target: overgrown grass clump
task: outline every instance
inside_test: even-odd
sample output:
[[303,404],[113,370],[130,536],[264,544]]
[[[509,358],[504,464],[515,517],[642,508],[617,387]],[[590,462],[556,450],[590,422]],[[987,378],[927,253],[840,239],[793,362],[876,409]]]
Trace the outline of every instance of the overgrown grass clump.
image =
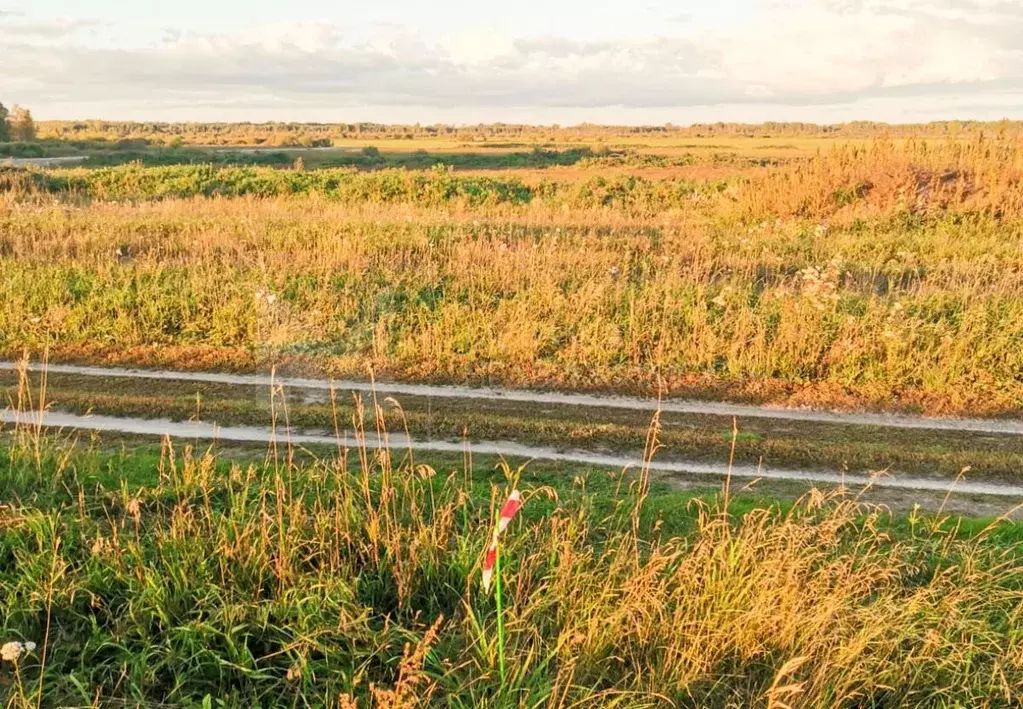
[[[394,458],[358,446],[321,461],[273,448],[264,463],[243,465],[167,445],[158,457],[126,454],[112,459],[66,452],[24,429],[0,461],[0,641],[35,642],[35,650],[0,666],[0,690],[8,706],[296,706],[793,706],[1007,706],[1019,701],[1023,679],[1023,569],[1018,541],[954,533],[949,526],[914,518],[895,532],[886,513],[848,498],[811,493],[788,510],[770,507],[729,515],[719,501],[672,508],[652,501],[648,479],[595,473],[553,488],[509,470],[491,476],[466,466],[433,469],[408,453]],[[516,481],[527,501],[504,542],[508,680],[498,679],[494,603],[479,588],[478,565],[497,503]]]

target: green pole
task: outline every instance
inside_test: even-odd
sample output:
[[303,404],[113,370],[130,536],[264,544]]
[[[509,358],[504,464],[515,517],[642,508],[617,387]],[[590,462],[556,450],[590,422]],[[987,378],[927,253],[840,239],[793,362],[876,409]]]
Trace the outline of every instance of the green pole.
[[502,584],[501,573],[500,550],[498,545],[496,550],[495,559],[495,569],[496,585],[495,592],[497,615],[497,623],[499,658],[499,669],[502,691],[505,684],[505,662],[504,639],[504,624],[502,602]]

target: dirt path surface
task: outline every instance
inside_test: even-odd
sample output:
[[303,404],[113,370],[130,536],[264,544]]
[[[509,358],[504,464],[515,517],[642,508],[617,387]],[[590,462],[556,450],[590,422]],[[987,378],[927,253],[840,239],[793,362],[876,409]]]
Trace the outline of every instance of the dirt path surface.
[[[907,490],[942,491],[1023,499],[1023,486],[1006,484],[964,481],[954,483],[948,479],[904,476],[890,473],[882,476],[849,475],[823,471],[787,470],[744,465],[732,466],[731,471],[727,464],[657,459],[645,462],[639,457],[525,445],[508,441],[480,441],[470,444],[453,440],[415,440],[400,434],[379,437],[370,433],[364,441],[368,448],[459,453],[469,448],[476,454],[574,463],[619,469],[646,467],[653,471],[688,475],[747,478],[825,483],[853,487],[871,486]],[[354,447],[358,442],[352,431],[337,434],[243,426],[219,426],[214,423],[197,421],[177,422],[165,419],[150,419],[104,416],[85,416],[54,411],[38,412],[7,411],[0,412],[0,422],[60,429],[76,429],[181,438],[255,443],[288,442],[294,445],[320,445]]]
[[[129,379],[200,382],[267,387],[274,385],[295,389],[344,392],[349,391],[448,399],[503,401],[543,405],[555,405],[654,412],[659,409],[664,412],[747,418],[778,419],[795,422],[812,422],[908,429],[1023,435],[1023,421],[1012,419],[971,419],[920,417],[894,414],[854,413],[800,409],[791,409],[691,400],[660,400],[628,397],[492,388],[482,388],[378,382],[373,383],[349,380],[330,380],[262,375],[134,369],[71,365],[49,364],[44,368],[51,373]],[[0,370],[13,371],[20,366],[13,362],[0,362]],[[30,371],[39,371],[41,367],[29,366]]]
[[17,167],[48,167],[77,164],[83,162],[88,159],[88,156],[65,156],[63,157],[44,157],[22,158],[7,158],[0,161],[0,165],[5,165]]

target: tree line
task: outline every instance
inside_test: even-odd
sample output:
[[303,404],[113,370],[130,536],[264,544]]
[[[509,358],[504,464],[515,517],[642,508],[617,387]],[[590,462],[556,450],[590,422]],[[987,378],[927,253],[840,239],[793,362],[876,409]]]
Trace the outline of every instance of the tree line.
[[27,108],[15,105],[10,111],[0,102],[0,142],[28,142],[36,140],[37,134],[36,126],[31,113]]
[[683,126],[671,124],[643,126],[613,126],[585,123],[572,126],[495,123],[472,125],[390,125],[364,122],[360,123],[250,123],[196,122],[184,123],[84,120],[80,121],[50,121],[39,124],[40,138],[68,141],[138,142],[155,145],[255,145],[267,147],[328,147],[347,140],[412,140],[424,138],[446,138],[463,143],[502,141],[509,145],[572,141],[589,142],[631,137],[738,137],[775,138],[805,136],[852,138],[895,137],[960,137],[984,134],[1011,137],[1023,136],[1023,122],[942,121],[923,124],[891,124],[868,121],[833,124],[774,122],[758,124],[712,123]]

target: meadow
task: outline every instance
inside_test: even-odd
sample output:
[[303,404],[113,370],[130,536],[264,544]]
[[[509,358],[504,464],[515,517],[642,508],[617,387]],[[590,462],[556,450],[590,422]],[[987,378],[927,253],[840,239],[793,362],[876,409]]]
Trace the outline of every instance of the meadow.
[[[559,470],[537,472],[490,461],[366,450],[357,436],[333,452],[297,451],[283,439],[264,454],[175,446],[75,444],[28,425],[6,433],[0,457],[0,640],[13,644],[0,667],[0,689],[10,707],[48,706],[617,707],[706,706],[824,707],[901,706],[1013,706],[1023,685],[1023,635],[1019,527],[999,520],[969,522],[915,512],[897,517],[850,494],[812,491],[790,505],[744,500],[722,493],[684,493],[653,482],[643,471]],[[512,487],[522,490],[523,510],[506,533],[502,554],[505,677],[501,677],[495,599],[480,588],[480,561],[497,508]],[[371,410],[352,417],[356,432],[380,416]]]
[[576,179],[552,179],[542,167],[511,178],[500,171],[299,169],[207,165],[11,170],[0,175],[0,350],[10,356],[49,349],[55,358],[264,369],[269,363],[328,374],[376,375],[421,380],[669,394],[787,404],[993,415],[1018,412],[1023,401],[1020,242],[1023,160],[1016,141],[976,139],[964,142],[875,141],[867,147],[841,147],[806,160],[708,179],[605,174],[599,164],[550,169],[576,171]]
[[[1023,454],[1016,435],[753,420],[691,415],[514,405],[496,400],[341,401],[241,387],[2,371],[0,391],[13,408],[349,431],[334,447],[231,445],[54,432],[24,424],[0,430],[0,698],[5,706],[366,707],[1008,707],[1023,704],[1023,536],[1010,500],[999,518],[960,518],[953,510],[990,510],[993,503],[951,494],[963,475],[1016,483]],[[8,152],[88,157],[76,168],[0,168],[0,358],[529,388],[935,415],[1018,416],[1023,412],[1023,148],[1018,124],[693,126],[631,129],[599,127],[148,124],[40,123],[38,142]],[[876,491],[700,484],[628,470],[472,456],[472,440],[504,440],[695,459],[867,473],[891,469],[948,480],[950,494],[876,497]],[[499,506],[513,488],[525,501],[502,546],[503,608],[480,585],[480,565]],[[371,448],[365,441],[388,430],[467,443],[465,455]]]

